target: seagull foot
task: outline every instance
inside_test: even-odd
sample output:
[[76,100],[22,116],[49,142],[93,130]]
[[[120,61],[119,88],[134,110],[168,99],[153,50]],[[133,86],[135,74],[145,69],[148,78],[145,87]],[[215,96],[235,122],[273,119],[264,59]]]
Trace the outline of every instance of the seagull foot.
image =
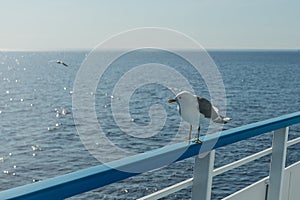
[[204,143],[198,138],[199,139],[192,140],[192,142],[200,144]]

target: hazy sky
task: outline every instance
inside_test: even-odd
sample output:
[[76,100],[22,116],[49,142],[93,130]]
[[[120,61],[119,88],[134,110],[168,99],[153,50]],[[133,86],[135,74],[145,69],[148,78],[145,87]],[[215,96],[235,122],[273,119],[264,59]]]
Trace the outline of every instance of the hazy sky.
[[191,36],[206,48],[223,49],[300,49],[300,0],[294,0],[183,0],[106,0],[0,0],[0,49],[21,50],[87,49],[91,49],[104,40],[113,35],[126,30],[139,27],[163,27],[177,30]]

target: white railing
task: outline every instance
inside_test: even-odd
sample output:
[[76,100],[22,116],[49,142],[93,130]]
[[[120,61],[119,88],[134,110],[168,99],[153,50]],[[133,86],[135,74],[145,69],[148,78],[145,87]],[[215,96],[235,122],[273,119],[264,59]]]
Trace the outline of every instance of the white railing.
[[211,194],[212,178],[221,174],[239,167],[248,163],[255,160],[259,159],[272,153],[270,172],[270,177],[269,186],[267,187],[269,191],[265,191],[268,196],[266,199],[270,199],[274,200],[279,198],[282,194],[282,185],[283,171],[285,167],[286,153],[287,148],[300,142],[300,137],[289,141],[287,141],[288,133],[289,129],[290,128],[286,127],[281,129],[274,131],[273,136],[273,143],[272,147],[266,149],[236,161],[215,169],[213,169],[214,163],[214,150],[209,153],[206,157],[202,158],[196,157],[195,160],[194,173],[194,177],[181,182],[148,195],[138,199],[141,200],[155,200],[169,195],[192,186],[192,199],[196,199],[207,200],[211,199]]

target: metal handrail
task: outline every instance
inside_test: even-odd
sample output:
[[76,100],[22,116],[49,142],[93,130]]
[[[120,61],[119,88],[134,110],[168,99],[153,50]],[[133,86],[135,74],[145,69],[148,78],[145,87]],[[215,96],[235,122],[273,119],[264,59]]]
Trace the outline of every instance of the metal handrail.
[[[239,160],[228,164],[224,166],[218,168],[214,170],[213,171],[213,176],[216,176],[231,170],[246,164],[252,161],[256,160],[260,158],[268,155],[272,153],[272,147],[271,147],[251,155],[247,157],[243,158]],[[287,145],[288,147],[296,144],[300,142],[300,137],[296,138],[287,142]]]
[[[213,170],[212,175],[214,177],[234,169],[265,156],[266,156],[272,153],[272,147],[270,147],[259,152],[246,157],[236,161],[220,167]],[[168,196],[169,195],[192,186],[193,182],[193,178],[189,178],[189,179],[183,181],[155,192],[153,193],[140,198],[137,200],[153,200]],[[296,144],[300,142],[300,137],[294,139],[287,142],[287,146],[289,147]]]
[[[162,167],[171,163],[186,159],[211,150],[253,137],[264,133],[269,132],[295,124],[300,123],[300,112],[294,113],[239,127],[223,131],[219,134],[212,134],[201,138],[203,144],[194,143],[188,144],[184,142],[167,146],[151,151],[114,161],[106,165],[102,165],[84,169],[79,171],[67,174],[35,183],[14,188],[0,192],[0,199],[20,198],[37,199],[60,199],[69,197],[98,188],[139,174],[145,172]],[[213,145],[213,148],[200,148],[206,145]]]

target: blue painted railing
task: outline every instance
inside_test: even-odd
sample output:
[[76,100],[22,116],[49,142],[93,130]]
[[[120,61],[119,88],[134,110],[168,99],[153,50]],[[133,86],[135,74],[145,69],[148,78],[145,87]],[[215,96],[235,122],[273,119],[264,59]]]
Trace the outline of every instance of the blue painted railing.
[[[158,149],[119,160],[111,162],[107,165],[103,165],[92,167],[39,182],[14,188],[0,192],[0,199],[60,199],[69,197],[95,189],[139,174],[148,171],[165,166],[165,165],[198,155],[200,153],[204,153],[217,148],[253,137],[264,133],[276,130],[299,123],[300,123],[300,112],[294,113],[271,119],[223,131],[219,134],[212,134],[202,138],[203,144],[192,143],[188,145],[184,142],[163,147],[163,148]],[[205,148],[206,146],[210,148]]]

